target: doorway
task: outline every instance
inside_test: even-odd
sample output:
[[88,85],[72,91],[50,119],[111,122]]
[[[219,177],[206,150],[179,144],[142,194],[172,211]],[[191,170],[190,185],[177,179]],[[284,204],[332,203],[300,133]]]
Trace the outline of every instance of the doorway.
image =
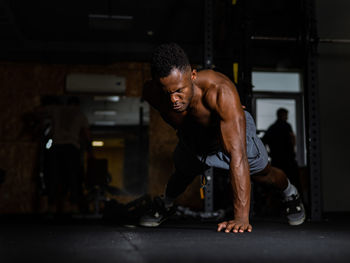
[[283,72],[261,71],[256,71],[252,72],[253,90],[252,112],[255,117],[258,135],[262,137],[270,125],[277,120],[276,111],[280,108],[284,108],[288,110],[288,120],[296,137],[296,157],[299,167],[303,167],[306,166],[306,148],[305,135],[304,114],[303,91],[301,82],[302,78],[300,72]]

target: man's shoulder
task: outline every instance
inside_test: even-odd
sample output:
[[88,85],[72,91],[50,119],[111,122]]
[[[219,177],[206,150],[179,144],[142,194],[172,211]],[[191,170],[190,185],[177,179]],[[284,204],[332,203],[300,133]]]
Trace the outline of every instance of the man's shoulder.
[[204,104],[210,108],[212,109],[216,107],[216,103],[219,90],[219,87],[213,83],[210,83],[202,87],[203,97],[202,95],[203,104]]
[[201,77],[201,88],[203,92],[203,99],[208,103],[216,106],[217,100],[220,97],[226,97],[227,94],[233,95],[232,91],[236,88],[235,87],[228,77],[220,73],[213,70],[205,70],[205,71]]
[[206,70],[202,70],[198,72],[198,76],[197,81],[198,86],[204,91],[202,92],[213,92],[217,91],[217,89],[222,81],[223,78],[222,77],[219,73],[213,70],[207,69]]
[[206,69],[198,71],[198,77],[202,80],[206,82],[214,83],[219,84],[223,82],[225,82],[230,81],[228,77],[225,75],[217,71],[210,69]]

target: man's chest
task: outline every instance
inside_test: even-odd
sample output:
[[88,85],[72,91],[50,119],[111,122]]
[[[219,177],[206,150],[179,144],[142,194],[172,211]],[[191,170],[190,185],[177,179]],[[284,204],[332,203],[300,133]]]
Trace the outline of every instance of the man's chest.
[[164,110],[162,114],[163,118],[169,122],[175,127],[179,129],[203,129],[218,125],[218,119],[216,113],[212,112],[207,109],[202,105],[198,105],[198,106],[187,111],[183,112],[176,112],[170,109]]

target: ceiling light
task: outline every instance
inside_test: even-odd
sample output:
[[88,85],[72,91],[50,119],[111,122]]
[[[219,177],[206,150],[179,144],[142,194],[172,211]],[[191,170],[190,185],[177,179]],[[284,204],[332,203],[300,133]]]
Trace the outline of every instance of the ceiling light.
[[97,101],[105,101],[116,102],[120,101],[120,96],[94,96],[94,100]]
[[87,16],[91,19],[106,19],[123,20],[132,20],[133,18],[133,16],[123,15],[113,15],[97,14],[90,14]]
[[104,142],[102,141],[92,141],[92,146],[95,147],[103,147],[104,146]]

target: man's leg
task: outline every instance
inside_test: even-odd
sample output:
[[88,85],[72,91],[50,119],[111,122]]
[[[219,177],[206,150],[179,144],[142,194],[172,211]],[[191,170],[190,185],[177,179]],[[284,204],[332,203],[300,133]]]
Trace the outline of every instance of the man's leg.
[[303,223],[305,219],[305,213],[303,205],[300,200],[300,197],[295,186],[290,183],[285,173],[280,169],[271,166],[268,162],[268,155],[265,146],[256,133],[256,129],[254,121],[252,117],[249,113],[245,112],[246,118],[247,154],[252,181],[268,184],[274,186],[282,192],[283,200],[286,206],[287,218],[290,225],[298,225]]
[[175,171],[170,178],[167,185],[165,193],[165,197],[175,200],[180,194],[184,192],[189,184],[193,181],[195,177],[203,173],[209,167],[200,161],[196,155],[183,143],[179,143],[176,148],[173,155],[173,159],[175,168]]
[[286,175],[281,169],[274,167],[269,164],[268,164],[265,169],[257,173],[252,175],[252,180],[255,182],[267,184],[272,185],[281,190],[282,192],[288,185],[288,180]]
[[275,187],[280,190],[283,196],[283,201],[286,206],[286,212],[288,221],[290,225],[298,225],[302,224],[305,220],[305,213],[303,205],[300,199],[300,196],[296,187],[292,184],[291,184],[286,175],[281,169],[268,165],[265,169],[260,172],[256,174],[252,175],[252,180],[255,182],[271,185]]
[[208,167],[204,164],[198,160],[198,159],[191,151],[187,146],[182,143],[179,143],[176,148],[174,152],[173,158],[175,167],[175,171],[170,178],[166,187],[164,196],[159,197],[155,197],[154,202],[154,207],[145,215],[140,218],[140,225],[150,227],[155,227],[161,224],[165,220],[173,213],[174,209],[174,201],[180,194],[184,192],[187,187],[194,179],[197,176],[204,172]]

